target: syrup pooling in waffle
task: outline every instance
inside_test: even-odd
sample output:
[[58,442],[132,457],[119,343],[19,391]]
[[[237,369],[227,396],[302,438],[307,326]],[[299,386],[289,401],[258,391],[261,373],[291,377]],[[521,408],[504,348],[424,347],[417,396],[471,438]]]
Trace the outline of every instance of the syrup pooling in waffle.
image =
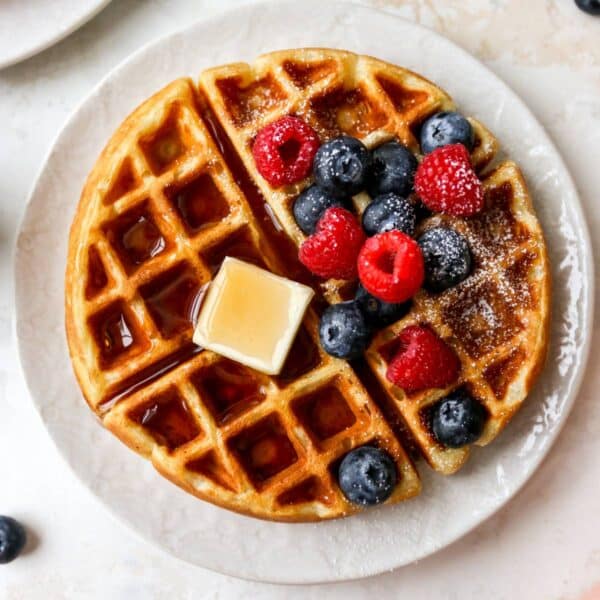
[[[349,514],[368,504],[405,500],[419,493],[420,483],[405,448],[417,449],[437,471],[452,473],[464,462],[474,438],[459,448],[440,443],[434,416],[441,400],[457,395],[473,399],[485,425],[476,442],[487,443],[499,432],[524,400],[540,367],[545,347],[549,297],[547,266],[543,239],[521,175],[511,162],[488,174],[483,171],[496,154],[497,142],[481,124],[470,118],[470,164],[483,182],[487,209],[472,217],[437,214],[427,217],[413,193],[403,199],[415,213],[416,230],[402,234],[415,241],[437,227],[451,228],[466,240],[474,260],[467,279],[442,292],[421,291],[385,311],[367,295],[343,314],[346,321],[376,314],[379,323],[368,333],[369,345],[356,355],[331,355],[322,335],[327,304],[355,298],[357,279],[316,278],[298,260],[298,248],[314,235],[298,226],[293,210],[298,198],[313,184],[312,163],[299,180],[275,185],[260,173],[254,151],[258,136],[285,119],[298,120],[315,133],[316,146],[292,132],[277,152],[282,162],[290,164],[308,148],[312,152],[346,133],[364,144],[370,157],[389,144],[403,147],[415,164],[422,160],[423,126],[439,113],[456,110],[447,94],[417,74],[374,59],[333,50],[299,50],[271,53],[250,65],[236,64],[204,71],[197,90],[187,79],[172,83],[136,110],[117,131],[89,176],[72,229],[66,288],[67,331],[74,368],[87,401],[108,428],[176,484],[199,497],[230,509],[264,518],[295,521],[325,519]],[[205,291],[229,256],[312,287],[319,293],[308,310],[279,375],[267,375],[193,344],[192,335],[199,313],[207,307]],[[443,386],[408,393],[388,378],[399,351],[398,342],[412,327],[445,345],[457,358],[459,372]],[[351,216],[313,224],[335,241],[346,226],[374,202],[363,190],[339,208]],[[380,495],[372,489],[364,466],[381,477]],[[369,207],[374,224],[382,216]],[[393,232],[389,243],[400,243]]]
[[151,459],[158,470],[186,490],[218,505],[264,518],[284,520],[314,520],[346,515],[358,509],[346,500],[336,483],[335,466],[354,447],[373,443],[393,457],[399,482],[389,500],[394,503],[419,493],[419,478],[399,441],[349,365],[322,353],[316,340],[316,318],[310,309],[278,376],[267,376],[192,344],[193,328],[206,286],[228,255],[298,279],[302,266],[290,263],[284,239],[256,198],[227,154],[226,142],[210,133],[193,85],[182,79],[165,88],[131,115],[113,137],[88,180],[72,230],[67,281],[67,329],[75,370],[87,401],[108,428],[136,451]]

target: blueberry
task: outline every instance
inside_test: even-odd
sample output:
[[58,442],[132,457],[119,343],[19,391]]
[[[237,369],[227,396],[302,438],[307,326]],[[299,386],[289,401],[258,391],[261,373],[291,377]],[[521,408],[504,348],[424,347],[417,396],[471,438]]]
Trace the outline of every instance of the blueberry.
[[327,142],[320,147],[315,156],[313,165],[315,180],[322,189],[334,196],[344,198],[357,194],[364,189],[371,162],[370,155],[364,144],[357,139],[349,136],[340,136]]
[[451,144],[462,143],[470,152],[473,148],[474,142],[474,135],[472,127],[468,120],[463,116],[456,112],[440,112],[427,119],[423,125],[421,131],[420,138],[421,150],[425,155],[440,147]]
[[26,534],[25,530],[21,524],[13,518],[5,516],[0,516],[0,564],[5,564],[11,562],[20,554],[24,547],[26,542]]
[[440,292],[456,285],[465,279],[471,271],[471,254],[466,239],[460,234],[452,229],[444,227],[435,227],[422,234],[417,241],[422,251],[425,265],[425,287],[431,292]]
[[589,14],[594,15],[600,15],[600,0],[575,0],[576,4],[580,9]]
[[418,164],[415,157],[408,148],[395,141],[391,141],[376,148],[372,153],[372,166],[367,189],[372,198],[379,195],[392,192],[404,197],[408,196],[412,189],[414,177]]
[[476,441],[481,436],[487,416],[485,408],[462,388],[451,393],[436,404],[433,409],[431,423],[434,436],[443,445],[453,448],[459,448]]
[[363,228],[369,236],[395,229],[399,230],[411,236],[413,235],[416,223],[416,212],[412,205],[405,199],[394,193],[388,193],[375,197],[367,207],[363,214],[362,221]]
[[405,316],[410,308],[410,302],[402,303],[388,303],[378,299],[365,290],[363,286],[359,284],[355,297],[355,301],[361,310],[368,326],[374,329],[382,328],[395,322]]
[[310,235],[314,233],[317,223],[326,209],[336,206],[344,208],[345,204],[343,201],[332,196],[316,185],[312,185],[301,193],[295,201],[293,207],[293,214],[298,225],[305,234]]
[[349,301],[329,306],[324,312],[321,318],[319,330],[321,345],[328,354],[340,358],[351,359],[359,357],[364,351],[369,341],[370,332],[360,308],[355,302]]
[[362,446],[349,452],[342,461],[339,468],[339,484],[345,497],[354,504],[365,506],[375,505],[384,502],[392,493],[397,481],[397,474],[394,462],[388,453],[373,446]]

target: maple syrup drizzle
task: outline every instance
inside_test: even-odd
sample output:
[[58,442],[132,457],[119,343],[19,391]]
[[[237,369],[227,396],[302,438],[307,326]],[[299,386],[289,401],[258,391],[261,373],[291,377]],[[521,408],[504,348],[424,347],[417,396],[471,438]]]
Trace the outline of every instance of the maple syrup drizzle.
[[164,239],[155,225],[144,216],[141,216],[132,226],[123,233],[120,240],[123,247],[134,264],[138,265],[155,256],[164,250],[165,246]]
[[330,491],[323,484],[319,478],[315,476],[311,476],[295,486],[279,495],[276,501],[282,506],[287,506],[312,502],[316,501],[325,504],[330,504],[332,499]]
[[233,257],[268,270],[261,255],[252,239],[248,229],[245,227],[209,249],[201,252],[202,257],[213,276],[217,273],[226,257]]
[[108,240],[117,252],[121,261],[127,272],[134,272],[141,264],[159,254],[165,250],[167,243],[161,232],[149,213],[146,200],[140,204],[107,223],[103,227]]
[[419,447],[404,419],[393,401],[388,395],[364,359],[360,358],[349,363],[371,399],[378,406],[393,432],[396,438],[400,440],[401,444],[413,460],[421,456]]
[[188,313],[188,317],[194,330],[197,324],[200,312],[210,285],[210,281],[203,284],[198,290],[193,300],[190,304]]
[[298,251],[292,240],[287,236],[272,210],[259,190],[252,180],[241,159],[220,123],[216,115],[201,94],[200,113],[202,118],[231,172],[235,181],[244,194],[257,221],[261,224],[263,232],[281,260],[285,269],[284,276],[310,286],[318,292],[319,288],[319,283],[299,261],[297,255]]
[[138,186],[139,181],[133,169],[130,158],[128,158],[123,163],[120,168],[119,172],[115,181],[103,200],[104,204],[111,204],[115,202]]
[[188,406],[176,390],[171,389],[131,412],[129,416],[148,430],[159,444],[163,445],[172,450],[190,441],[200,435],[201,431],[191,415]]
[[191,342],[178,350],[149,365],[131,376],[114,385],[109,391],[99,405],[99,411],[104,414],[113,407],[116,403],[155,381],[189,360],[204,350]]
[[247,85],[242,85],[241,77],[232,77],[218,80],[217,86],[224,97],[233,119],[239,127],[259,118],[263,114],[285,100],[286,96],[285,92],[272,74],[268,73],[262,78]]
[[290,466],[299,459],[297,452],[288,437],[277,415],[272,413],[248,429],[243,430],[234,437],[228,440],[228,446],[237,456],[255,486],[261,488],[267,480]]
[[211,450],[201,457],[190,461],[186,463],[186,468],[210,479],[222,487],[231,491],[236,491],[236,484],[231,475],[218,459],[214,451]]
[[253,370],[228,359],[223,359],[214,365],[204,368],[191,377],[191,381],[199,391],[200,395],[209,408],[218,424],[223,425],[259,404],[267,397],[259,377]]
[[[251,179],[241,160],[217,119],[213,111],[208,107],[206,102],[201,102],[201,115],[213,139],[228,165],[237,184],[244,194],[257,221],[261,224],[263,232],[276,251],[286,270],[285,275],[310,286],[319,292],[319,283],[298,260],[296,246],[288,237],[269,205]],[[113,386],[99,405],[100,412],[104,413],[111,409],[116,403],[155,381],[200,353],[203,349],[190,342],[182,348],[153,363]],[[302,329],[279,377],[280,382],[286,382],[318,364],[318,353],[311,339],[307,344],[307,335]],[[207,287],[202,285],[190,311],[190,320],[194,323],[197,318]],[[133,227],[142,225],[142,239],[153,238],[146,230],[146,224],[139,216]],[[135,244],[129,244],[135,248],[125,248],[129,251],[138,250]],[[136,263],[137,251],[132,262]],[[152,249],[159,244],[151,243]],[[145,243],[142,250],[148,250]]]
[[281,388],[318,366],[320,362],[320,356],[316,345],[304,327],[301,327],[298,332],[282,368],[279,374],[275,378]]
[[140,288],[140,292],[153,319],[163,337],[169,339],[187,330],[191,330],[197,319],[199,309],[207,284],[202,285],[187,263],[183,262],[160,275],[154,280]]
[[108,282],[108,278],[99,253],[95,246],[90,246],[88,252],[88,270],[87,281],[85,291],[85,296],[88,300],[92,298],[106,286]]
[[320,443],[353,426],[356,421],[356,417],[340,392],[335,386],[330,385],[306,396],[296,403],[293,409],[307,430],[311,432]]
[[195,179],[177,188],[172,187],[166,189],[166,194],[176,208],[184,224],[190,233],[194,234],[203,229],[219,222],[229,214],[229,206],[222,194],[209,173],[203,173]]
[[182,137],[182,133],[179,129],[178,124],[179,109],[175,104],[167,118],[155,133],[147,138],[140,141],[140,145],[151,168],[155,175],[160,175],[169,168],[169,166],[182,156],[186,150],[186,141]]
[[98,361],[102,368],[106,368],[115,364],[124,353],[140,351],[144,348],[146,341],[136,329],[136,322],[122,302],[116,301],[99,312],[91,316],[88,322],[99,351]]

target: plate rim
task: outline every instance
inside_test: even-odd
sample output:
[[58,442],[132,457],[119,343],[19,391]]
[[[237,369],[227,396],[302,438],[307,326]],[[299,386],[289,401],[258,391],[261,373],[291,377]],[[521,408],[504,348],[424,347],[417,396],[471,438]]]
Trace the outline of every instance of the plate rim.
[[[17,264],[19,257],[19,245],[35,193],[56,147],[82,109],[105,84],[151,48],[194,29],[198,26],[220,21],[231,14],[275,7],[296,6],[296,0],[262,0],[220,11],[213,15],[198,20],[184,27],[157,37],[143,45],[120,62],[99,80],[76,105],[53,138],[31,185],[18,225],[11,258],[14,309],[12,321],[12,333],[17,351],[19,368],[24,386],[49,438],[69,471],[116,522],[121,524],[138,539],[161,551],[165,555],[196,568],[202,568],[225,575],[256,582],[280,584],[319,584],[359,580],[394,570],[430,556],[449,546],[479,527],[510,502],[533,476],[547,456],[568,419],[583,382],[590,356],[594,315],[595,270],[589,228],[576,184],[561,154],[553,140],[528,106],[507,83],[478,58],[445,36],[430,28],[403,17],[391,9],[368,6],[359,2],[335,0],[326,3],[328,8],[335,7],[346,10],[351,7],[381,14],[442,40],[465,59],[477,62],[494,82],[504,88],[527,116],[534,129],[552,151],[566,181],[571,188],[576,202],[569,207],[574,213],[580,239],[583,275],[587,275],[581,301],[581,328],[586,330],[580,348],[580,361],[574,373],[570,390],[561,413],[561,419],[549,436],[549,441],[532,461],[530,470],[514,488],[495,506],[480,515],[477,520],[444,541],[442,545],[429,549],[409,560],[392,561],[362,571],[354,576],[332,573],[326,578],[320,576],[299,578],[255,576],[236,573],[234,569],[208,567],[179,556],[137,528],[100,496],[71,464],[67,455],[46,425],[41,409],[30,388],[25,362],[23,345],[18,332],[20,318]],[[304,4],[312,4],[317,10],[322,4],[321,0],[304,0]],[[102,0],[106,6],[111,0]]]
[[96,0],[95,4],[90,10],[83,14],[66,28],[55,32],[51,35],[44,37],[34,45],[17,53],[4,58],[0,58],[0,70],[16,65],[44,51],[63,40],[90,21],[102,11],[112,0]]

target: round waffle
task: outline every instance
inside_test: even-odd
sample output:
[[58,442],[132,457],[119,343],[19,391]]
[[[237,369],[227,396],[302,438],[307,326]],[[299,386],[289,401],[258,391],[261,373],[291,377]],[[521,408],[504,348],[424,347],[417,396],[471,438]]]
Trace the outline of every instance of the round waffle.
[[[191,344],[193,325],[203,291],[225,256],[234,256],[319,288],[328,302],[347,297],[352,287],[339,281],[315,282],[297,262],[295,248],[304,238],[291,216],[291,202],[310,181],[274,190],[256,172],[250,150],[256,131],[284,114],[294,114],[308,121],[324,141],[342,132],[362,138],[369,147],[395,137],[417,152],[416,129],[432,113],[455,106],[441,89],[416,74],[371,58],[333,50],[296,50],[265,55],[252,66],[239,63],[203,72],[198,88],[188,80],[175,81],[143,104],[123,122],[99,158],[85,185],[71,231],[66,280],[66,327],[73,366],[85,398],[105,426],[177,484],[197,496],[230,509],[268,519],[299,521],[339,517],[356,511],[337,487],[335,472],[341,458],[352,448],[371,442],[385,448],[396,460],[400,481],[388,503],[418,495],[421,483],[407,452],[407,431],[433,467],[443,472],[454,472],[464,461],[469,449],[451,450],[437,446],[428,430],[427,407],[448,390],[437,390],[408,398],[384,378],[393,335],[408,322],[427,322],[458,351],[463,367],[461,381],[485,404],[490,416],[481,444],[494,438],[525,398],[542,362],[549,314],[548,266],[542,235],[518,168],[507,162],[484,178],[489,208],[477,219],[452,222],[469,239],[477,266],[471,278],[453,290],[435,297],[420,292],[408,317],[377,335],[362,362],[351,365],[321,352],[316,331],[319,301],[310,309],[280,376],[265,376]],[[493,160],[498,144],[482,125],[471,119],[477,137],[472,161],[480,171]],[[481,298],[486,301],[489,329],[479,320]],[[369,199],[356,197],[358,210]]]

